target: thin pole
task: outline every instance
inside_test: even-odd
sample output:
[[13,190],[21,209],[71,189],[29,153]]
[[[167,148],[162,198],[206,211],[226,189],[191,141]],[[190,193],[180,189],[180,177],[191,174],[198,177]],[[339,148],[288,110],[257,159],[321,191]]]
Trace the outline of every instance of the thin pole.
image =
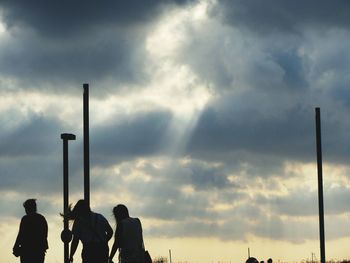
[[69,169],[68,171],[69,166],[68,149],[68,141],[71,140],[75,140],[75,135],[73,134],[69,134],[63,133],[65,134],[61,134],[61,138],[63,141],[63,199],[64,221],[64,229],[61,234],[61,238],[64,243],[64,261],[65,263],[69,263],[69,242],[71,241],[72,235],[69,229],[68,218],[67,218],[69,199],[69,188],[68,177]]
[[[68,195],[68,190],[69,192],[68,185],[68,142],[67,140],[63,140],[63,159],[64,167],[63,178],[64,198],[64,208],[63,206],[64,211],[64,215],[68,215],[67,214],[68,210],[68,202],[69,204]],[[69,263],[69,243],[65,239],[64,244],[64,261],[65,263]],[[67,231],[69,228],[68,221],[68,217],[64,216],[64,231]]]
[[250,248],[248,246],[248,258],[250,258]]
[[318,106],[316,109],[315,107],[316,119],[316,136],[317,156],[317,160],[318,182],[318,190],[319,212],[319,223],[320,245],[320,253],[321,263],[325,263],[325,244],[324,223],[324,212],[323,191],[323,182],[322,161],[322,156],[321,135],[321,122],[320,109]]
[[171,249],[169,249],[169,255],[170,263],[172,263]]
[[90,161],[89,140],[89,84],[84,83],[83,86],[84,91],[83,96],[83,123],[84,151],[84,198],[86,202],[90,205]]

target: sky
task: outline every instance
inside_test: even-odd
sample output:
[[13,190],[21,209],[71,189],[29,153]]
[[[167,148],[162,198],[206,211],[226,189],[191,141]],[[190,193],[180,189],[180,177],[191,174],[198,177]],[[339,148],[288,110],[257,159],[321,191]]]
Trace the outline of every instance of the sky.
[[[145,245],[153,257],[167,256],[170,248],[173,262],[209,263],[220,262],[245,262],[248,247],[251,254],[262,261],[271,257],[277,262],[294,262],[311,258],[313,252],[319,259],[316,148],[315,143],[315,107],[321,107],[324,184],[326,259],[350,258],[348,247],[350,240],[350,170],[349,161],[350,67],[350,2],[345,0],[264,0],[208,0],[50,1],[0,0],[0,188],[0,245],[2,253],[0,263],[19,262],[11,253],[23,212],[22,202],[29,198],[37,198],[39,212],[45,216],[49,224],[49,249],[45,258],[48,263],[63,262],[63,245],[59,237],[62,227],[62,148],[61,133],[74,133],[78,139],[69,143],[70,173],[70,204],[83,198],[83,160],[82,103],[83,83],[90,83],[90,125],[91,205],[93,210],[103,214],[115,228],[112,207],[121,203],[128,206],[131,215],[142,220]],[[81,262],[78,251],[74,262]]]

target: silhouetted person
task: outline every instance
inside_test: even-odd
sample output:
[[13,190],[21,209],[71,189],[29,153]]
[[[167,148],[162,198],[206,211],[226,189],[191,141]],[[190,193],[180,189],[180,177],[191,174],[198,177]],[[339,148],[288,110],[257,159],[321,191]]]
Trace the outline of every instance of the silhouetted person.
[[259,261],[254,257],[249,257],[246,261],[246,263],[259,263]]
[[85,200],[79,200],[73,209],[69,208],[68,219],[74,220],[72,231],[73,235],[73,239],[71,244],[70,257],[69,259],[72,263],[73,257],[77,248],[80,239],[83,245],[82,254],[82,263],[108,263],[108,252],[109,254],[108,242],[113,235],[113,230],[104,216],[98,213],[92,212]]
[[38,213],[37,214],[37,210],[36,199],[28,199],[22,204],[25,209],[26,215],[22,217],[20,224],[19,231],[13,249],[13,254],[18,257],[19,255],[21,263],[43,263],[45,258],[45,254],[48,247],[47,237],[48,233],[48,226],[45,217]]
[[260,263],[264,263],[263,259],[261,262],[260,260]]
[[113,208],[113,213],[115,217],[117,226],[116,225],[115,238],[111,251],[109,262],[112,262],[114,255],[119,247],[119,257],[120,263],[143,263],[145,254],[143,240],[141,223],[139,219],[130,217],[127,207],[124,204],[120,204]]
[[273,263],[272,257],[271,259],[270,257],[267,261],[267,263]]

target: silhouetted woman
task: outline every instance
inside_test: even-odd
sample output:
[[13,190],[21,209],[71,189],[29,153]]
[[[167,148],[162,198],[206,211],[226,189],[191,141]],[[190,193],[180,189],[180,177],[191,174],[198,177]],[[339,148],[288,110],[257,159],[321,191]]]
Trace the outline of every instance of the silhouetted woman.
[[113,235],[113,231],[111,227],[105,217],[100,214],[91,211],[88,205],[85,200],[79,200],[73,209],[74,210],[69,209],[68,219],[74,220],[73,229],[72,227],[73,239],[71,244],[70,257],[70,262],[73,262],[73,257],[78,245],[79,240],[83,243],[82,256],[82,263],[108,263],[108,255],[109,251],[108,246],[108,242]]
[[124,205],[120,204],[113,208],[113,213],[115,217],[117,226],[116,225],[115,238],[109,259],[110,263],[119,247],[119,257],[120,263],[144,263],[144,249],[141,223],[139,219],[130,217],[127,207]]

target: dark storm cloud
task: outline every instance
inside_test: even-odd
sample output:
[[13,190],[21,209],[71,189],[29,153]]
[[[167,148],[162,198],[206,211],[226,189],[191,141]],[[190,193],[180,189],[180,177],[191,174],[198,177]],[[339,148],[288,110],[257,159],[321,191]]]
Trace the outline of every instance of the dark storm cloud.
[[182,164],[178,162],[171,162],[160,169],[156,169],[152,167],[147,166],[142,170],[144,171],[155,179],[163,180],[163,183],[165,179],[169,185],[182,186],[192,186],[195,191],[218,190],[223,190],[235,188],[239,188],[240,187],[233,182],[229,181],[228,177],[230,172],[231,167],[221,166],[215,166],[209,162],[208,163],[200,160],[191,160],[190,162]]
[[1,170],[1,190],[10,190],[28,194],[33,193],[50,193],[54,194],[61,191],[62,175],[62,161],[52,156],[48,157],[41,156],[43,157],[25,158],[13,158],[9,159],[5,158],[0,158]]
[[95,84],[107,77],[119,81],[123,83],[129,80],[136,81],[140,81],[144,76],[141,69],[137,67],[139,60],[143,55],[143,50],[138,44],[138,37],[119,34],[113,30],[109,31],[103,30],[85,38],[74,38],[70,40],[59,40],[38,36],[30,32],[20,32],[14,36],[4,39],[0,45],[0,68],[2,77],[8,77],[20,80],[19,89],[39,89],[43,91],[47,91],[51,89],[62,90],[72,89],[72,86],[81,83],[89,82]]
[[214,92],[219,93],[227,90],[246,89],[251,88],[273,92],[291,92],[302,91],[309,86],[307,77],[310,70],[304,56],[300,51],[303,44],[301,37],[292,35],[278,35],[274,38],[266,36],[257,36],[248,32],[243,32],[238,28],[219,25],[217,21],[208,20],[203,28],[193,28],[189,24],[187,29],[189,35],[184,44],[181,51],[178,55],[178,63],[188,63],[194,71],[200,76],[202,80],[213,85]]
[[302,57],[298,54],[298,50],[294,48],[285,50],[278,49],[277,51],[269,50],[268,53],[271,57],[272,61],[273,61],[284,71],[283,78],[283,82],[288,89],[295,90],[299,90],[304,88],[308,86],[306,78],[306,70],[304,66]]
[[[262,195],[256,195],[254,203],[267,209],[272,213],[280,216],[297,217],[316,217],[318,214],[318,195],[317,191],[310,191],[309,187],[299,187],[299,188],[288,193],[288,195],[278,196],[271,195],[267,197]],[[349,212],[348,208],[348,204],[350,197],[349,189],[344,186],[333,187],[327,186],[324,189],[325,214],[329,216],[345,214]]]
[[[99,179],[99,183],[95,182],[98,191],[106,191],[107,187],[115,190],[122,185],[132,195],[131,199],[138,204],[137,200],[142,200],[138,205],[134,206],[135,212],[145,217],[166,220],[173,220],[200,219],[205,220],[216,217],[219,214],[211,209],[218,203],[232,204],[240,201],[246,198],[245,194],[241,192],[239,187],[227,179],[228,175],[223,172],[224,169],[212,167],[209,163],[194,160],[189,163],[182,164],[177,162],[161,163],[160,167],[153,167],[152,162],[143,163],[141,167],[132,162],[123,163],[118,166],[118,174],[110,173],[103,174]],[[145,181],[141,177],[137,178],[136,174],[142,174],[152,179]],[[133,180],[125,179],[132,175]],[[118,182],[112,185],[109,181]],[[194,175],[200,171],[199,175]]]
[[235,92],[231,95],[226,93],[223,97],[211,102],[202,113],[193,132],[187,148],[188,153],[201,158],[218,158],[218,160],[230,160],[239,167],[241,162],[259,165],[263,172],[264,164],[272,164],[271,168],[275,167],[277,172],[285,160],[308,162],[315,160],[315,106],[321,106],[322,124],[322,139],[325,161],[346,164],[350,153],[348,145],[347,132],[350,128],[348,122],[344,121],[346,114],[346,108],[335,108],[338,102],[330,101],[310,102],[309,98],[313,96],[317,97],[320,94],[307,92],[295,95],[254,90],[249,90],[242,92]]
[[231,184],[228,179],[226,174],[220,168],[210,167],[204,167],[201,165],[194,164],[187,168],[190,169],[190,182],[194,185],[195,189],[209,189],[216,188],[221,189],[226,188],[232,186],[232,182]]
[[122,117],[118,120],[111,120],[110,123],[103,123],[103,126],[94,128],[91,129],[91,144],[92,158],[96,158],[96,164],[99,165],[113,164],[117,161],[122,159],[129,158],[153,155],[160,153],[164,146],[162,140],[166,134],[169,125],[172,119],[172,114],[167,111],[157,111],[153,112],[149,112]]
[[[77,134],[81,131],[64,123],[60,119],[40,113],[30,112],[22,113],[15,110],[10,110],[3,112],[0,116],[0,121],[4,125],[0,132],[0,176],[1,180],[0,189],[4,191],[17,191],[23,194],[31,194],[38,195],[38,193],[56,195],[62,191],[62,141],[60,137],[61,133],[69,131]],[[82,162],[82,142],[73,142],[70,146],[70,168],[71,190],[74,191],[81,188]]]
[[[232,27],[222,29],[220,22],[202,26],[189,34],[184,47],[179,48],[176,63],[189,67],[203,83],[208,83],[214,95],[201,114],[184,153],[192,161],[182,163],[174,161],[161,167],[149,164],[141,168],[133,164],[134,159],[160,158],[169,154],[169,126],[174,119],[171,111],[159,110],[114,117],[98,126],[91,126],[91,147],[92,193],[111,195],[120,189],[140,201],[133,211],[134,215],[167,221],[166,226],[152,226],[149,234],[155,236],[180,237],[216,237],[226,240],[242,240],[250,234],[263,237],[297,242],[317,238],[316,224],[310,218],[315,215],[315,193],[302,188],[285,196],[252,196],[248,193],[251,185],[264,189],[265,176],[294,176],[284,171],[286,161],[310,162],[315,160],[314,106],[322,106],[324,160],[346,164],[350,153],[347,141],[349,126],[347,122],[350,92],[346,89],[349,79],[348,33],[346,32],[348,4],[341,1],[317,2],[284,1],[264,2],[242,1],[218,1],[216,15],[222,14]],[[0,75],[22,81],[20,89],[29,86],[35,89],[67,91],[77,83],[95,81],[99,94],[132,82],[146,83],[148,75],[144,73],[146,63],[145,38],[152,22],[165,10],[161,1],[84,3],[80,1],[53,3],[38,1],[30,4],[24,1],[2,1],[2,18],[8,27],[0,44]],[[82,192],[82,138],[76,128],[68,127],[59,120],[33,114],[16,125],[11,122],[16,116],[0,119],[4,124],[0,136],[1,191],[17,191],[26,194],[60,194],[62,183],[62,147],[59,133],[70,129],[79,136],[71,145],[71,193]],[[326,213],[337,216],[347,213],[348,188],[326,189]],[[311,32],[310,27],[346,28],[318,35]],[[152,181],[130,179],[129,175],[135,176],[135,170],[147,175]],[[311,33],[303,36],[283,33],[297,32],[305,30]],[[110,168],[115,165],[122,166],[116,176]],[[335,7],[335,14],[329,15],[328,3]],[[277,33],[273,35],[252,34],[252,31]],[[42,208],[55,214],[47,201]],[[166,5],[171,3],[184,4],[190,1],[166,1]],[[110,213],[111,207],[102,207],[104,212]],[[281,190],[281,183],[276,185],[273,191]],[[335,230],[332,236],[345,236]]]
[[[188,153],[208,159],[231,160],[239,167],[241,163],[250,163],[251,168],[256,168],[256,176],[262,168],[266,172],[277,172],[285,160],[314,161],[315,146],[314,107],[321,106],[324,152],[327,161],[345,163],[350,153],[347,146],[347,131],[350,127],[346,119],[350,101],[347,87],[349,82],[349,57],[346,51],[350,35],[346,29],[330,29],[321,33],[309,28],[304,36],[290,34],[258,35],[248,31],[242,31],[240,23],[233,24],[229,27],[218,24],[216,20],[209,20],[205,26],[198,28],[189,26],[189,35],[179,57],[179,63],[184,61],[189,64],[199,77],[210,86],[211,91],[217,96],[206,105],[201,115],[188,145]],[[259,2],[247,1],[248,5],[264,5]],[[288,6],[293,3],[284,3]],[[241,5],[246,5],[242,0]],[[295,5],[300,5],[299,0]]]
[[168,186],[163,185],[160,187],[153,193],[154,198],[148,201],[147,199],[143,201],[142,207],[138,210],[144,217],[167,220],[173,221],[171,220],[179,221],[187,219],[200,218],[204,219],[209,218],[215,217],[217,213],[208,210],[208,199],[204,195],[196,194],[198,195],[188,196],[184,195],[180,192],[177,192],[177,196],[170,196],[170,193],[164,193],[164,190],[161,188],[170,190]]
[[6,124],[0,132],[0,137],[1,141],[0,146],[0,170],[1,182],[0,186],[1,190],[7,190],[18,191],[22,193],[56,193],[61,184],[62,156],[62,148],[60,134],[66,127],[57,119],[31,112],[23,114],[14,111],[12,112],[4,112],[0,118],[2,123]]
[[[19,114],[16,116],[16,112],[4,112],[1,118],[2,123],[7,123],[7,127],[1,130],[0,135],[0,157],[15,157],[13,158],[22,157],[26,157],[43,156],[57,152],[57,142],[59,138],[60,131],[63,129],[63,125],[56,119],[51,119],[39,114],[31,113],[24,117]],[[20,118],[16,121],[16,117]]]
[[42,0],[38,0],[30,2],[24,0],[16,1],[8,1],[4,0],[0,4],[5,22],[10,28],[15,26],[20,27],[29,27],[43,35],[55,37],[64,35],[89,34],[101,30],[101,27],[117,26],[126,26],[138,23],[145,23],[155,18],[161,10],[161,7],[169,4],[182,5],[193,1],[179,0],[168,0],[164,1],[154,0],[139,1],[135,0],[127,1],[115,1],[111,0],[105,1],[70,1],[50,2]]
[[239,27],[244,27],[256,32],[265,33],[277,32],[292,33],[298,33],[307,27],[312,26],[320,29],[330,27],[348,28],[350,24],[350,20],[348,14],[350,10],[350,5],[348,1],[344,0],[329,1],[325,0],[304,1],[302,0],[291,1],[287,0],[277,1],[270,0],[266,1],[252,0],[244,1],[246,0],[219,0],[217,5],[212,11],[214,15],[223,16],[224,21]]
[[269,207],[271,212],[275,214],[280,216],[285,215],[293,217],[308,216],[317,216],[318,211],[317,208],[318,203],[317,200],[317,192],[311,191],[307,188],[300,187],[297,191],[294,191],[285,196],[268,196],[270,197],[258,196],[256,198],[256,203],[264,207]]
[[14,79],[19,81],[19,89],[39,89],[43,91],[61,90],[72,91],[72,85],[85,82],[97,83],[102,95],[105,90],[115,89],[126,83],[137,83],[147,81],[148,77],[144,70],[146,58],[144,42],[148,24],[157,19],[158,15],[172,7],[185,5],[193,1],[157,1],[153,0],[145,1],[128,1],[124,2],[116,1],[99,2],[91,1],[82,1],[51,3],[39,0],[29,3],[25,1],[1,1],[0,6],[3,21],[7,27],[8,32],[4,35],[0,47],[0,77]]
[[[199,120],[196,128],[193,133],[189,146],[189,151],[200,154],[205,151],[216,152],[224,152],[246,151],[268,156],[272,155],[279,159],[279,157],[307,160],[311,158],[314,151],[314,135],[313,108],[305,108],[298,105],[290,109],[275,109],[279,113],[259,110],[259,105],[250,104],[247,102],[258,101],[260,95],[251,93],[242,94],[224,98],[217,103],[221,106],[208,107],[203,113]],[[247,101],[246,105],[241,104]],[[263,100],[264,95],[261,95]]]

